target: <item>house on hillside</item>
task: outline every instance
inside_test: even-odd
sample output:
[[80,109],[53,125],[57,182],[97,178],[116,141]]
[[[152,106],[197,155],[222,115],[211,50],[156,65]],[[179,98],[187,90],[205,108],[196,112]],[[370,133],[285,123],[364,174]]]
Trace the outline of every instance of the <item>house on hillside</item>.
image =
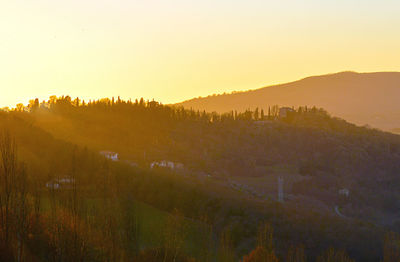
[[50,181],[46,183],[46,187],[50,189],[56,189],[54,190],[60,189],[61,185],[58,183],[54,181]]
[[183,169],[184,167],[185,166],[181,163],[174,162],[165,160],[161,160],[163,161],[155,161],[150,164],[150,168],[160,167],[169,168],[173,170]]
[[338,191],[339,195],[346,196],[344,197],[349,197],[350,192],[349,189],[345,188],[341,189]]
[[54,189],[56,190],[60,189],[67,188],[67,189],[72,187],[72,186],[75,181],[73,178],[67,177],[62,177],[64,178],[60,178],[52,180],[46,183],[46,187],[50,189]]
[[288,112],[294,112],[294,109],[293,109],[289,107],[283,107],[279,109],[279,117],[282,118],[286,117]]
[[119,159],[119,154],[114,152],[108,151],[102,151],[99,153],[108,159],[112,160],[113,161],[118,161]]

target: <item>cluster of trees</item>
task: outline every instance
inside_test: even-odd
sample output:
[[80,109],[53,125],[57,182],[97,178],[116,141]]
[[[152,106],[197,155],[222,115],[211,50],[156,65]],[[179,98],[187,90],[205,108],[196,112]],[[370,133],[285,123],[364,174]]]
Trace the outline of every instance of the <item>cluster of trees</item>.
[[25,165],[18,162],[16,152],[16,145],[14,140],[9,133],[4,133],[0,135],[0,158],[1,162],[0,177],[0,184],[1,188],[0,193],[0,224],[1,246],[0,248],[3,259],[6,260],[11,258],[11,250],[13,250],[18,261],[20,261],[24,254],[24,242],[28,235],[28,222],[31,204],[27,196],[28,188],[26,169]]
[[[254,111],[249,109],[242,112],[238,112],[235,110],[222,114],[214,112],[199,111],[191,110],[186,110],[182,107],[177,107],[165,106],[158,102],[153,100],[135,99],[135,101],[130,100],[124,100],[119,97],[116,100],[114,97],[95,100],[90,100],[86,102],[78,97],[73,99],[69,96],[62,96],[60,97],[52,96],[46,101],[44,100],[40,103],[38,98],[31,100],[28,105],[18,104],[12,109],[6,108],[2,109],[5,111],[32,112],[42,109],[54,110],[65,113],[74,110],[74,108],[99,109],[103,109],[122,111],[130,111],[130,114],[136,110],[146,108],[151,109],[153,115],[155,111],[165,111],[163,115],[159,115],[154,117],[164,117],[175,119],[181,119],[200,120],[212,122],[228,120],[271,120],[279,118],[280,107],[278,105],[268,106],[265,113],[263,108],[257,108]],[[309,113],[327,115],[327,111],[314,107],[310,108],[306,107],[293,108],[287,113]]]

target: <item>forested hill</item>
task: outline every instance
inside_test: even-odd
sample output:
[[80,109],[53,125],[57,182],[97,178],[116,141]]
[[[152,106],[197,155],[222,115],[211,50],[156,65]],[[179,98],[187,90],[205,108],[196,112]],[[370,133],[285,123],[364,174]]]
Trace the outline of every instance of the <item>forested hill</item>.
[[234,110],[243,111],[249,108],[254,110],[257,107],[266,109],[268,107],[276,104],[282,106],[317,106],[325,109],[335,116],[337,116],[357,124],[363,125],[367,124],[374,127],[391,131],[400,127],[400,105],[397,98],[400,97],[400,72],[363,73],[348,72],[310,77],[297,81],[284,84],[266,87],[260,89],[221,95],[216,95],[189,100],[178,104],[186,108],[190,108],[209,111],[224,112],[234,109]]
[[[41,177],[42,184],[56,177],[62,177],[77,171],[82,192],[87,198],[105,198],[98,189],[104,190],[105,174],[116,172],[116,181],[108,195],[117,194],[116,199],[136,199],[168,212],[178,209],[184,216],[197,221],[205,214],[218,234],[227,226],[231,230],[235,252],[241,256],[253,248],[257,225],[265,220],[275,228],[278,254],[282,255],[291,244],[304,244],[307,252],[313,258],[330,246],[348,250],[352,256],[363,261],[374,261],[383,254],[380,245],[385,227],[398,231],[399,220],[400,196],[397,189],[400,184],[398,173],[400,169],[400,138],[396,135],[355,125],[331,116],[323,109],[303,107],[285,109],[285,114],[277,107],[271,107],[269,111],[259,110],[220,114],[196,111],[162,105],[154,101],[125,101],[118,99],[107,99],[86,102],[78,99],[73,100],[68,97],[51,97],[49,101],[33,100],[28,107],[0,114],[0,126],[9,129],[15,136],[21,148],[21,159],[33,166],[32,177]],[[184,168],[176,173],[161,169],[150,169],[150,163],[165,160],[183,164]],[[120,161],[111,169],[97,153],[103,150],[118,152]],[[279,176],[285,180],[285,204],[277,204],[275,180]],[[344,188],[351,192],[349,198],[337,193]],[[339,217],[335,212],[336,207],[348,218]],[[125,203],[118,212],[123,212]]]
[[[55,137],[99,151],[108,150],[119,152],[121,158],[146,167],[153,161],[168,160],[184,164],[187,169],[223,178],[242,177],[262,177],[281,173],[299,175],[308,179],[294,179],[291,193],[305,196],[331,204],[337,197],[337,191],[341,188],[350,188],[358,207],[354,215],[361,217],[366,216],[380,222],[392,224],[397,221],[396,209],[400,208],[400,197],[396,187],[400,181],[399,177],[400,163],[400,140],[399,136],[364,127],[360,127],[337,118],[333,118],[323,109],[300,107],[283,117],[279,115],[279,108],[273,107],[267,112],[260,110],[220,114],[195,111],[161,105],[154,101],[122,101],[118,99],[95,101],[89,103],[64,97],[41,104],[37,101],[30,106],[31,113],[25,115],[33,120],[33,124],[50,133]],[[368,209],[372,205],[387,215],[380,216]]]

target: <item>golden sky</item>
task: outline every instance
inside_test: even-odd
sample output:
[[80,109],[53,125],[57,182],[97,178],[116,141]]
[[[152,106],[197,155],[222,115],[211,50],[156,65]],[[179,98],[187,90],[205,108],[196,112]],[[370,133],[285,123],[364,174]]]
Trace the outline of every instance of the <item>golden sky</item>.
[[272,1],[264,0],[205,0],[199,1],[165,0],[6,0],[0,3],[0,106],[13,106],[18,102],[26,103],[31,98],[47,99],[51,95],[70,95],[74,97],[95,98],[118,96],[125,98],[143,97],[169,103],[211,94],[258,88],[267,85],[291,81],[307,76],[349,70],[362,72],[379,71],[400,71],[400,0],[297,0]]

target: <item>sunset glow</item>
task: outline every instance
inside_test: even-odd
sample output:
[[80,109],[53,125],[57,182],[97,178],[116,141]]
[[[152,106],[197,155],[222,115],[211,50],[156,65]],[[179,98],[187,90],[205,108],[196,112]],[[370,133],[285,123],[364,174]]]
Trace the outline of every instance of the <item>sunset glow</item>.
[[29,1],[16,0],[2,2],[0,10],[0,107],[11,106],[35,97],[46,99],[51,95],[67,95],[89,98],[120,96],[127,98],[143,97],[171,103],[209,94],[253,89],[272,84],[287,82],[311,75],[350,70],[362,72],[400,70],[400,36],[398,32],[400,25],[400,2],[395,0],[379,1],[375,0],[325,1],[310,0],[304,1],[210,1],[151,0],[147,1],[108,0],[64,1],[45,0]]

